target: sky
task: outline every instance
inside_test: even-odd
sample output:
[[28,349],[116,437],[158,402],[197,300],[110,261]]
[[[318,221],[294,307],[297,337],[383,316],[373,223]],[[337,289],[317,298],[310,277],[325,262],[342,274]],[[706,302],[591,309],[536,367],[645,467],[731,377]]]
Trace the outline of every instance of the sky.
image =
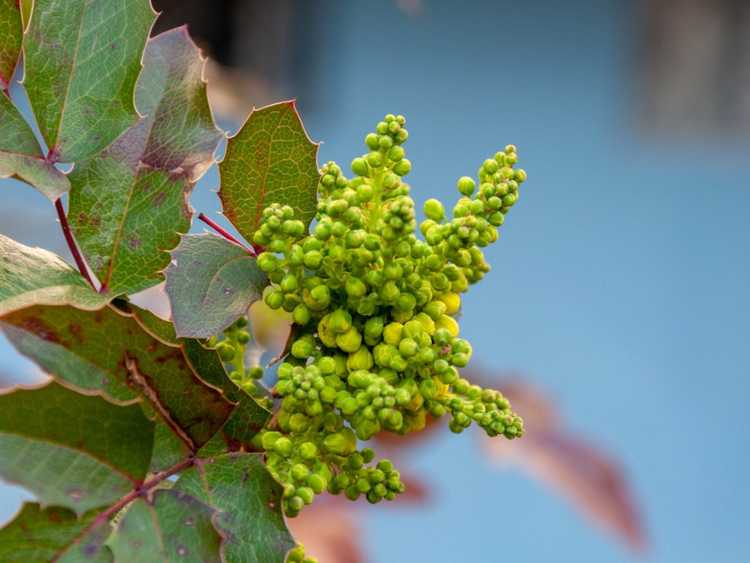
[[[417,18],[402,13],[392,2],[329,2],[317,93],[308,113],[303,95],[298,103],[312,138],[323,141],[319,159],[347,163],[364,150],[362,138],[386,112],[407,116],[412,194],[419,202],[430,197],[454,200],[456,178],[474,173],[483,160],[508,143],[515,143],[529,179],[496,244],[486,252],[493,271],[465,297],[461,333],[474,345],[474,362],[494,374],[519,373],[551,395],[573,429],[620,459],[643,512],[652,547],[643,560],[670,563],[731,563],[750,559],[748,538],[750,453],[747,424],[750,258],[748,139],[654,138],[638,128],[634,108],[643,86],[636,77],[634,56],[639,36],[634,4],[614,1],[528,2],[425,2],[425,13]],[[619,562],[636,560],[627,550],[590,526],[567,503],[524,475],[500,471],[481,455],[475,437],[446,435],[413,454],[410,467],[434,487],[434,500],[426,509],[369,509],[364,523],[368,550],[376,563],[408,561],[454,562],[537,561]],[[42,197],[14,183],[2,195],[8,205],[33,206],[40,225],[53,220]],[[213,171],[196,188],[193,206],[208,213],[217,209]],[[0,522],[14,514],[20,492],[0,488]],[[21,373],[29,367],[0,341],[2,365]],[[28,225],[0,229],[31,245],[41,233]]]

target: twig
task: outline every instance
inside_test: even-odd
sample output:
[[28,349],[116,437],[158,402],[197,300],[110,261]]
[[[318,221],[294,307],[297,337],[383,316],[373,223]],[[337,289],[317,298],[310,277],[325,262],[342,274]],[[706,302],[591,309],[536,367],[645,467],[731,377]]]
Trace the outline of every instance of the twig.
[[72,255],[81,274],[96,291],[96,288],[91,278],[86,265],[78,248],[68,223],[61,198],[58,198],[55,202],[55,207],[67,245]]
[[223,237],[228,240],[244,248],[249,253],[254,256],[258,256],[255,247],[249,248],[223,228],[211,219],[201,212],[198,216],[198,219],[205,223]]
[[[163,471],[158,473],[152,478],[134,489],[98,515],[88,526],[81,531],[71,544],[75,543],[97,527],[105,523],[130,503],[140,497],[146,495],[149,491],[168,478],[190,467],[196,463],[196,458],[192,456]],[[53,558],[52,561],[57,561],[59,555]]]

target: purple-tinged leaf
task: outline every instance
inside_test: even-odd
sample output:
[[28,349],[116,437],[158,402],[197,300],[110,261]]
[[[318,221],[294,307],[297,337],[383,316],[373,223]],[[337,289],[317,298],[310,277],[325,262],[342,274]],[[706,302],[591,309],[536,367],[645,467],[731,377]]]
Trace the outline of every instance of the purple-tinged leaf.
[[296,217],[308,225],[316,211],[316,196],[319,173],[316,159],[318,146],[309,139],[293,101],[276,104],[254,110],[237,134],[229,139],[225,156],[219,167],[221,179],[220,196],[224,213],[246,240],[252,242],[254,234],[260,223],[263,210],[272,203],[289,204],[295,211]]
[[82,251],[107,292],[113,295],[138,292],[164,280],[162,272],[169,262],[169,251],[179,244],[180,234],[188,231],[192,212],[186,200],[194,184],[213,162],[213,153],[223,135],[215,126],[207,100],[205,83],[202,78],[204,61],[184,27],[163,33],[149,41],[144,56],[144,68],[136,89],[136,105],[144,117],[98,156],[78,164],[70,177],[72,186],[70,204],[69,221]]

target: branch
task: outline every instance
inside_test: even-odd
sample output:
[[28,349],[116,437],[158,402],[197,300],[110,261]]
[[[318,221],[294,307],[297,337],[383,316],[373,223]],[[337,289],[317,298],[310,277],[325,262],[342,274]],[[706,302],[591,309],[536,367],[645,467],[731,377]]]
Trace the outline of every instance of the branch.
[[258,250],[254,244],[252,249],[247,247],[235,237],[211,219],[201,212],[198,216],[199,219],[213,229],[224,238],[242,247],[253,256],[257,256]]
[[[152,489],[168,478],[190,467],[196,463],[196,459],[192,456],[163,471],[158,473],[152,478],[130,492],[101,513],[85,528],[81,531],[78,535],[69,545],[73,545],[90,532],[97,527],[105,523],[130,503],[140,497],[145,495]],[[54,557],[51,561],[56,561],[58,557]]]
[[88,282],[95,291],[96,289],[95,285],[91,278],[86,265],[76,243],[69,226],[61,198],[58,198],[55,202],[55,207],[67,245],[75,261],[80,273]]

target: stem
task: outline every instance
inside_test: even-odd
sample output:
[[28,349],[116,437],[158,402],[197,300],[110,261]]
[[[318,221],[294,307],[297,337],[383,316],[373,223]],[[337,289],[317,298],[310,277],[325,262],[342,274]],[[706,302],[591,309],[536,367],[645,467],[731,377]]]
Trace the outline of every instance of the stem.
[[257,256],[257,250],[254,244],[252,249],[247,247],[240,241],[219,225],[211,219],[201,212],[198,216],[198,219],[205,223],[223,237],[228,240],[244,248],[246,251],[254,256]]
[[55,207],[67,245],[72,255],[81,274],[95,290],[97,290],[91,278],[85,263],[79,250],[69,226],[61,198],[58,198],[55,202]]
[[[190,467],[196,463],[197,459],[191,456],[180,462],[170,468],[158,473],[152,478],[134,489],[98,515],[89,526],[82,530],[71,544],[77,542],[87,534],[97,527],[105,523],[130,503],[140,497],[146,495],[146,493],[171,476]],[[51,560],[56,561],[57,557]]]

